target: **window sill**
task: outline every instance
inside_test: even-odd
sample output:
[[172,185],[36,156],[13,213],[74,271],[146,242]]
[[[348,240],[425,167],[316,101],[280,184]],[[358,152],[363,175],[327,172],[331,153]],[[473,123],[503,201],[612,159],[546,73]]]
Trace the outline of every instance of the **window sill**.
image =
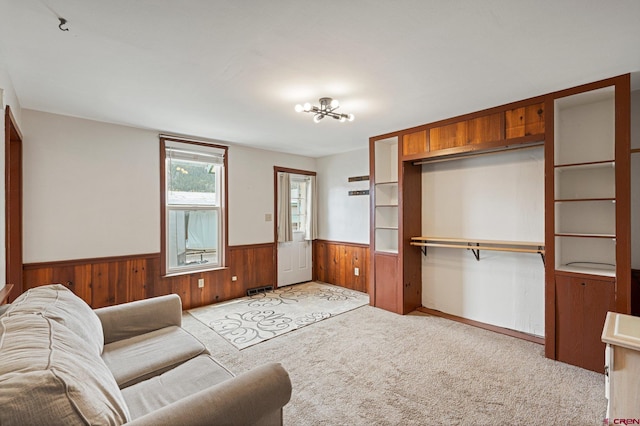
[[168,273],[162,276],[162,278],[168,278],[177,276],[197,274],[202,273],[216,271],[220,271],[225,270],[230,268],[226,266],[221,267],[217,267],[198,269],[191,269],[187,270]]

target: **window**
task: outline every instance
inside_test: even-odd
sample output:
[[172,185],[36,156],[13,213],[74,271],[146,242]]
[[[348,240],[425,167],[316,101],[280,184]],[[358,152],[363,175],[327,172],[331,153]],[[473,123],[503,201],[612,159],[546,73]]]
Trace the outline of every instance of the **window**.
[[225,220],[226,180],[226,159],[227,147],[167,138],[161,138],[162,165],[161,169],[163,186],[162,211],[163,233],[162,240],[163,275],[183,273],[224,267],[226,225]]
[[291,205],[292,227],[292,232],[302,232],[306,229],[307,213],[307,187],[309,178],[304,176],[293,176],[290,181],[291,191]]

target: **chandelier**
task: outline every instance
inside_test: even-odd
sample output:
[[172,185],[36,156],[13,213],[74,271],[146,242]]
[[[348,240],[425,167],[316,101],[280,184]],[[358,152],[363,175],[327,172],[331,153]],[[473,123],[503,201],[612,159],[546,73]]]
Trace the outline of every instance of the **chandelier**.
[[318,124],[324,117],[330,117],[340,121],[340,122],[353,121],[355,117],[353,114],[346,114],[335,112],[340,107],[338,100],[327,97],[324,97],[319,99],[320,106],[313,106],[309,103],[305,103],[304,105],[298,104],[294,107],[296,112],[306,112],[314,114],[313,121]]

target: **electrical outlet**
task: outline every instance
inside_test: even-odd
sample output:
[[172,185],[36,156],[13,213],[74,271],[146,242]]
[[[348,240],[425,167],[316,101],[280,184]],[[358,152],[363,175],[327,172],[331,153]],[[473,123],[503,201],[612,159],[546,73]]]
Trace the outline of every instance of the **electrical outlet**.
[[360,268],[356,267],[354,269],[354,274],[355,276],[359,276],[359,269]]
[[232,276],[231,279],[233,281],[237,281],[237,276]]
[[202,278],[200,279],[198,279],[198,288],[203,288],[204,286],[204,279]]

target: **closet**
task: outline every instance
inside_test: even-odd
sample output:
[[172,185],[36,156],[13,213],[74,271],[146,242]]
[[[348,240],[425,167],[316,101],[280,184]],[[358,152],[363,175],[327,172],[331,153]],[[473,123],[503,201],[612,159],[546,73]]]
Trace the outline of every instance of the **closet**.
[[[486,250],[510,248],[513,252],[539,253],[544,263],[544,341],[546,357],[602,372],[604,364],[604,346],[599,339],[607,311],[631,313],[630,214],[630,76],[628,74],[493,108],[370,138],[371,195],[371,238],[372,244],[370,284],[373,305],[402,315],[422,306],[421,249],[473,244]],[[498,241],[474,241],[459,236],[422,236],[422,209],[421,168],[425,162],[447,161],[476,155],[537,146],[544,146],[544,242]],[[462,241],[448,242],[447,237],[454,237]]]

